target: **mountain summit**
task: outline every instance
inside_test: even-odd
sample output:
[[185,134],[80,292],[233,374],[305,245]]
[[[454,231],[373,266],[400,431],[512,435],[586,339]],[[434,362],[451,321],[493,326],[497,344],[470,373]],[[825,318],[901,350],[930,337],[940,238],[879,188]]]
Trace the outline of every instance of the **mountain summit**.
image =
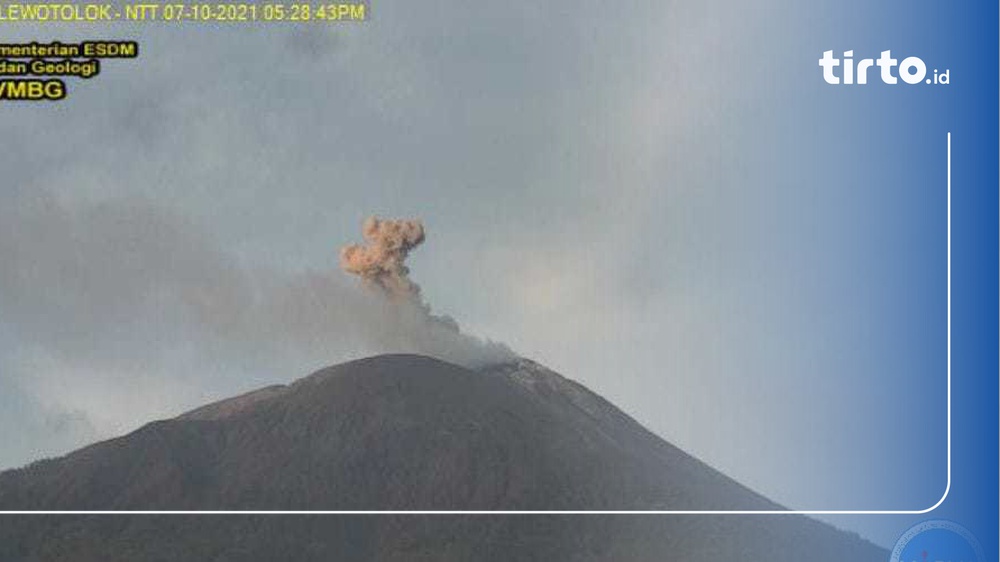
[[[708,510],[781,510],[778,506],[652,434],[613,405],[583,387],[529,360],[520,360],[475,371],[419,355],[385,355],[329,367],[288,385],[273,386],[199,408],[173,419],[153,422],[126,436],[92,445],[63,457],[0,473],[0,510],[312,510],[421,511]],[[558,528],[544,544],[569,554],[594,536],[654,527],[663,529],[629,546],[644,554],[658,539],[686,545],[687,560],[730,560],[749,552],[767,555],[752,558],[774,560],[829,559],[812,549],[834,548],[842,559],[881,561],[885,553],[853,536],[800,516],[773,516],[766,526],[759,523],[764,516],[641,516],[642,522],[626,529],[620,518],[609,524],[594,523],[614,516],[585,515],[548,517]],[[470,552],[478,534],[450,536],[446,544],[435,543],[443,517],[407,529],[418,517],[394,519],[398,536],[378,535],[380,541],[412,540],[438,554],[432,559],[451,560],[446,552]],[[489,516],[501,535],[538,516]],[[101,541],[129,540],[130,525],[105,537]],[[233,516],[226,525],[250,525],[252,516]],[[82,523],[37,520],[33,528]],[[767,529],[768,539],[753,536],[753,528]],[[702,557],[697,543],[717,553]],[[569,529],[583,533],[566,542]],[[788,557],[776,546],[793,546]],[[108,523],[84,523],[106,530]]]

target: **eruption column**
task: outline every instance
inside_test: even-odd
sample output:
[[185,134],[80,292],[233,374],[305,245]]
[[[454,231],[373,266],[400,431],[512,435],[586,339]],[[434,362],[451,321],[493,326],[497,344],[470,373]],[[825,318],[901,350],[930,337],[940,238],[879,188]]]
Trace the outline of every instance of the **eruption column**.
[[365,245],[349,245],[340,250],[340,266],[347,272],[359,275],[367,285],[381,290],[392,300],[420,303],[420,287],[408,278],[409,270],[404,263],[410,251],[424,241],[425,237],[423,225],[419,220],[381,220],[377,217],[373,216],[365,220],[362,227]]

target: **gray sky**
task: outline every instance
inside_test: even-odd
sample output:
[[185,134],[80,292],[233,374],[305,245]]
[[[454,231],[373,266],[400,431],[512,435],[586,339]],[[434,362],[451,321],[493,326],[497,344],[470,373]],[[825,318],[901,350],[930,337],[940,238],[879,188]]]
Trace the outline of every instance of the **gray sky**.
[[[775,0],[772,7],[737,2],[641,3],[629,8],[598,2],[543,6],[536,3],[378,2],[369,23],[339,26],[119,27],[105,33],[141,41],[138,60],[106,61],[97,79],[72,83],[68,100],[58,104],[0,106],[0,422],[0,466],[12,466],[136,428],[146,421],[266,384],[291,381],[327,364],[378,352],[419,349],[458,359],[480,352],[479,344],[438,334],[419,341],[335,268],[338,246],[360,240],[360,222],[368,214],[423,218],[429,238],[411,257],[412,274],[435,312],[454,316],[466,332],[501,342],[593,388],[664,437],[778,501],[800,508],[845,508],[843,490],[870,473],[871,464],[842,465],[871,422],[827,372],[823,361],[854,340],[845,330],[817,340],[803,329],[822,309],[801,286],[828,267],[788,239],[805,217],[785,210],[810,163],[787,162],[783,150],[794,146],[797,125],[780,116],[799,93],[798,27],[766,14],[794,21],[794,3]],[[17,27],[9,40],[87,37],[85,29]],[[816,230],[814,242],[836,248],[829,235]],[[816,484],[829,471],[841,480]],[[825,205],[798,194],[802,205]]]

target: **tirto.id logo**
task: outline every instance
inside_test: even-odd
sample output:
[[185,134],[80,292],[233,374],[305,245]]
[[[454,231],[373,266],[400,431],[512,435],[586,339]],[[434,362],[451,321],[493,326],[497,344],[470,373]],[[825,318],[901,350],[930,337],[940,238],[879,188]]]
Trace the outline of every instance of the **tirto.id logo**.
[[[877,72],[884,84],[895,85],[900,80],[907,84],[913,85],[922,83],[926,84],[945,85],[950,84],[950,76],[948,68],[940,72],[933,68],[933,74],[929,77],[927,66],[920,57],[910,56],[899,61],[893,57],[890,50],[882,51],[879,59],[866,58],[859,60],[855,65],[853,50],[844,51],[842,59],[834,58],[832,50],[826,50],[818,62],[823,71],[823,78],[827,84],[856,84],[863,85],[868,83],[868,74],[874,65],[878,67]],[[899,71],[894,75],[894,69]],[[842,69],[838,74],[837,68]]]

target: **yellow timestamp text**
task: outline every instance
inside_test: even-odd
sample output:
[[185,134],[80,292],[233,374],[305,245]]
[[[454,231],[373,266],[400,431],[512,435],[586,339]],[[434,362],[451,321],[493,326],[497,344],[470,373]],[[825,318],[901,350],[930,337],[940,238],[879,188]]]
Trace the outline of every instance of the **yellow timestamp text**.
[[364,22],[370,18],[370,6],[368,2],[332,3],[243,3],[129,2],[117,4],[83,2],[79,3],[58,3],[46,2],[6,3],[0,2],[0,24],[11,22],[32,22],[37,23],[115,21],[138,22],[199,22],[214,23],[297,22]]

